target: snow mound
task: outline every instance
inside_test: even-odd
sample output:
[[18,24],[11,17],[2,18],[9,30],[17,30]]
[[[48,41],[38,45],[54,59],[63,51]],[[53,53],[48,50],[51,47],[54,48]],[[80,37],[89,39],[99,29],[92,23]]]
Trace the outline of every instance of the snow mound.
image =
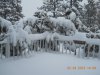
[[70,20],[66,19],[63,17],[58,17],[57,19],[53,18],[50,18],[51,22],[54,22],[52,23],[56,26],[61,26],[65,27],[69,29],[73,29],[71,30],[76,31],[76,29],[74,23]]

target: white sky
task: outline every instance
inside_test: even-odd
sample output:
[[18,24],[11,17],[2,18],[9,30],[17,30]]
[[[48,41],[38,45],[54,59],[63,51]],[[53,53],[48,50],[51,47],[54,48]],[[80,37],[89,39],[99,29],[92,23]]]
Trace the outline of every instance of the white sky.
[[36,8],[39,7],[43,4],[43,0],[22,0],[22,2],[23,12],[24,16],[29,17],[33,16],[34,12],[38,9]]

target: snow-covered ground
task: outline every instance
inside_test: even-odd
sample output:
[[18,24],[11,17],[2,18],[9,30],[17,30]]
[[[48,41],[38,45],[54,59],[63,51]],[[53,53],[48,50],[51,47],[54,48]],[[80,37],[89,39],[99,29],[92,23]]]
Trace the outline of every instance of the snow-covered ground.
[[[22,57],[17,58],[9,59],[0,60],[0,75],[100,75],[100,60],[98,59],[86,58],[82,59],[84,58],[79,58],[76,56],[68,54],[56,53],[51,53],[41,52],[43,53],[37,52],[39,53],[34,53],[30,56],[29,57],[25,57],[21,58]],[[97,68],[93,70],[87,69],[87,67],[93,67],[93,66]],[[71,70],[67,68],[70,66],[71,67],[75,66],[73,67],[76,67],[76,70],[72,69]],[[83,70],[77,68],[82,66],[83,66],[86,68]]]

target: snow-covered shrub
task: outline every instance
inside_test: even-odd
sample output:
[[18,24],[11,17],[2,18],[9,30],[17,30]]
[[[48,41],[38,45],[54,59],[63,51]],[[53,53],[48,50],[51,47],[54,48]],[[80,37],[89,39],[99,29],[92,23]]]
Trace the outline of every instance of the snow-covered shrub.
[[39,10],[35,12],[34,15],[35,17],[42,18],[48,15],[47,14],[46,12],[42,10]]
[[70,20],[73,21],[75,21],[76,17],[75,11],[74,13],[71,9],[67,8],[66,10],[65,17]]
[[15,23],[14,28],[16,29],[18,26],[23,29],[30,34],[32,33],[36,33],[37,28],[36,27],[37,22],[38,18],[33,16],[33,17],[21,19],[21,20]]
[[[10,55],[13,55],[13,51],[14,49],[15,51],[14,55],[15,53],[16,55],[19,54],[15,52],[18,52],[21,54],[20,52],[21,52],[27,48],[28,48],[28,45],[30,45],[30,40],[28,36],[29,35],[28,32],[26,32],[23,28],[24,26],[22,22],[16,23],[16,25],[14,26],[8,21],[0,17],[0,31],[1,29],[0,34],[0,43],[1,47],[0,45],[1,48],[3,44],[6,44],[4,45],[9,44],[10,48]],[[5,54],[5,50],[6,48],[7,50],[6,45],[3,50],[4,56]]]
[[[5,46],[7,42],[9,43],[11,42],[7,40],[9,40],[8,37],[9,35],[8,34],[10,26],[12,25],[11,22],[8,21],[0,17],[0,52],[3,52],[0,54],[4,55],[5,55],[5,52],[6,46]],[[2,54],[2,53],[3,53],[4,54]]]
[[59,18],[54,19],[56,18],[50,18],[50,20],[56,28],[56,31],[62,33],[64,33],[66,35],[71,35],[69,34],[73,35],[74,34],[76,30],[75,26],[72,21],[69,20],[64,18],[65,17],[57,17]]
[[11,24],[12,23],[8,21],[0,17],[0,33],[6,33],[8,30],[9,26],[13,25]]
[[0,41],[7,43],[3,40],[5,40],[7,38],[9,29],[12,25],[11,22],[8,21],[0,17]]
[[90,29],[90,31],[95,32],[95,33],[99,30],[99,26],[97,25],[93,25]]
[[[88,56],[93,56],[93,54],[99,53],[99,47],[100,46],[96,45],[87,44],[85,48],[85,54],[86,56],[90,55]],[[89,50],[89,54],[88,52]]]
[[90,28],[86,26],[83,24],[81,25],[79,25],[78,30],[80,32],[84,32],[89,33],[90,32]]

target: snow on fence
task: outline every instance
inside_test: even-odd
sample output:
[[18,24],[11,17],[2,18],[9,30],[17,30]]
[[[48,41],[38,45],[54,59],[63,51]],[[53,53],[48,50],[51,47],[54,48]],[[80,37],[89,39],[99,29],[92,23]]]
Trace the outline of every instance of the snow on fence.
[[[33,51],[47,51],[47,52],[51,51],[55,51],[63,53],[74,53],[74,55],[77,55],[81,57],[81,56],[84,57],[85,57],[85,50],[86,44],[89,44],[87,53],[88,58],[89,56],[91,52],[90,53],[90,48],[89,46],[94,45],[99,45],[99,53],[97,54],[100,54],[100,40],[98,39],[88,39],[79,35],[80,36],[76,35],[78,36],[74,35],[76,36],[68,36],[60,35],[56,33],[48,33],[46,32],[42,34],[34,34],[29,36],[30,41],[31,39],[31,44],[27,46],[29,47],[24,48],[20,48],[22,47],[18,46],[19,45],[21,44],[18,44],[17,47],[14,46],[8,43],[2,42],[0,42],[0,58],[4,58],[5,57],[7,58],[13,56],[13,57],[15,56],[26,55],[26,53],[29,53]],[[95,47],[93,47],[93,52],[95,49]],[[93,55],[94,58],[94,52],[92,53]]]

